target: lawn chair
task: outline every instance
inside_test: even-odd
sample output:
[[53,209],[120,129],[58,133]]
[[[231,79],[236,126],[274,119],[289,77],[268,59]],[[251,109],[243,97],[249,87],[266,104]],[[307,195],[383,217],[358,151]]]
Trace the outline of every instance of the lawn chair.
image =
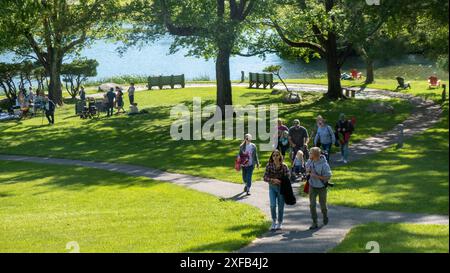
[[441,81],[435,76],[431,76],[428,78],[429,88],[429,89],[434,88],[439,88],[441,85]]
[[359,79],[363,78],[362,77],[362,73],[357,71],[356,69],[352,69],[351,71],[351,75],[354,80]]
[[409,82],[405,82],[405,79],[401,77],[396,77],[397,83],[398,81],[398,85],[396,89],[396,90],[401,89],[409,89],[407,88],[411,89],[411,86]]

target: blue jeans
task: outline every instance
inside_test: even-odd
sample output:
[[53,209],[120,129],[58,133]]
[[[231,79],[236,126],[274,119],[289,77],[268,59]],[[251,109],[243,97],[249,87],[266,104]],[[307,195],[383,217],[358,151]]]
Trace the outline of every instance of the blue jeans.
[[322,147],[322,151],[323,150],[327,152],[327,154],[326,158],[329,163],[329,161],[331,152],[332,144],[332,143],[328,144],[321,144]]
[[245,184],[247,188],[247,191],[249,191],[251,187],[252,183],[252,177],[254,169],[255,168],[254,165],[250,165],[252,166],[242,167],[242,175],[243,181]]
[[[276,185],[271,185],[270,183],[269,188],[270,205],[272,219],[274,222],[278,219],[279,224],[283,222],[284,209],[285,203],[284,198],[280,191],[280,186]],[[277,204],[278,206],[278,218],[277,217]]]
[[347,146],[349,146],[348,142],[344,144],[341,144],[340,146],[341,150],[341,154],[344,160],[348,161],[349,147]]

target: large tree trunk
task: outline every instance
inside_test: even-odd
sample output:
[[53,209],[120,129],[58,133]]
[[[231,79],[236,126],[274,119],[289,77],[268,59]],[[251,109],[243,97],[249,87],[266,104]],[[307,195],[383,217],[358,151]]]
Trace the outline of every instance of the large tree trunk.
[[341,82],[341,74],[339,60],[338,56],[337,41],[336,35],[333,33],[331,31],[328,35],[326,50],[327,74],[328,80],[328,89],[327,96],[332,99],[337,99],[343,97]]
[[59,105],[63,104],[62,90],[61,77],[61,66],[57,64],[51,64],[49,73],[50,77],[49,90],[49,98],[55,103]]
[[365,83],[368,84],[375,82],[374,81],[374,73],[373,60],[369,58],[368,57],[365,61],[366,65],[366,79]]
[[225,105],[232,105],[232,89],[230,77],[230,62],[231,50],[227,48],[223,48],[219,47],[219,52],[216,61],[216,73],[217,93],[216,102],[218,107],[222,110],[223,118],[225,114]]

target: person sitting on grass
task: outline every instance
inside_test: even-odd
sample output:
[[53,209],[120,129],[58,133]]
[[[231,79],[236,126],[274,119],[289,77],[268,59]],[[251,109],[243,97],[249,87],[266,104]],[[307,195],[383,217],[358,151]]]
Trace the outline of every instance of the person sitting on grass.
[[135,103],[132,103],[129,107],[130,109],[128,115],[135,115],[139,114],[139,110],[137,106],[139,104]]

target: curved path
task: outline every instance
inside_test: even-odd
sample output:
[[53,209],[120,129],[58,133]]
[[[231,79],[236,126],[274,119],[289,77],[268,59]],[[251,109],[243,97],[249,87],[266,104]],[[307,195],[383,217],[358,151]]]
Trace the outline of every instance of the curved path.
[[[311,222],[309,215],[309,205],[307,199],[298,197],[298,204],[286,207],[283,232],[268,232],[238,252],[295,252],[299,253],[318,252],[326,252],[339,244],[351,228],[357,225],[370,222],[384,222],[434,224],[449,224],[449,216],[433,215],[380,211],[334,206],[329,206],[330,224],[315,231],[309,231],[308,228]],[[252,190],[252,195],[247,197],[242,192],[242,185],[233,183],[181,174],[170,173],[154,169],[126,164],[85,161],[64,159],[23,156],[0,155],[0,160],[5,160],[81,166],[95,168],[137,176],[142,176],[162,181],[173,183],[218,196],[224,200],[232,200],[248,204],[257,207],[270,218],[268,188],[265,183],[255,183]],[[404,123],[404,134],[406,138],[426,130],[439,120],[441,113],[440,107],[431,102],[411,95],[371,89],[358,91],[359,96],[395,97],[409,100],[415,107],[413,113]],[[397,127],[391,130],[377,135],[351,146],[351,155],[350,160],[356,160],[364,156],[378,152],[396,143],[399,128]],[[327,87],[312,85],[289,84],[290,88],[305,91],[325,92]],[[208,85],[191,85],[195,87]],[[332,161],[337,157],[333,154]],[[298,188],[293,190],[298,193]]]

